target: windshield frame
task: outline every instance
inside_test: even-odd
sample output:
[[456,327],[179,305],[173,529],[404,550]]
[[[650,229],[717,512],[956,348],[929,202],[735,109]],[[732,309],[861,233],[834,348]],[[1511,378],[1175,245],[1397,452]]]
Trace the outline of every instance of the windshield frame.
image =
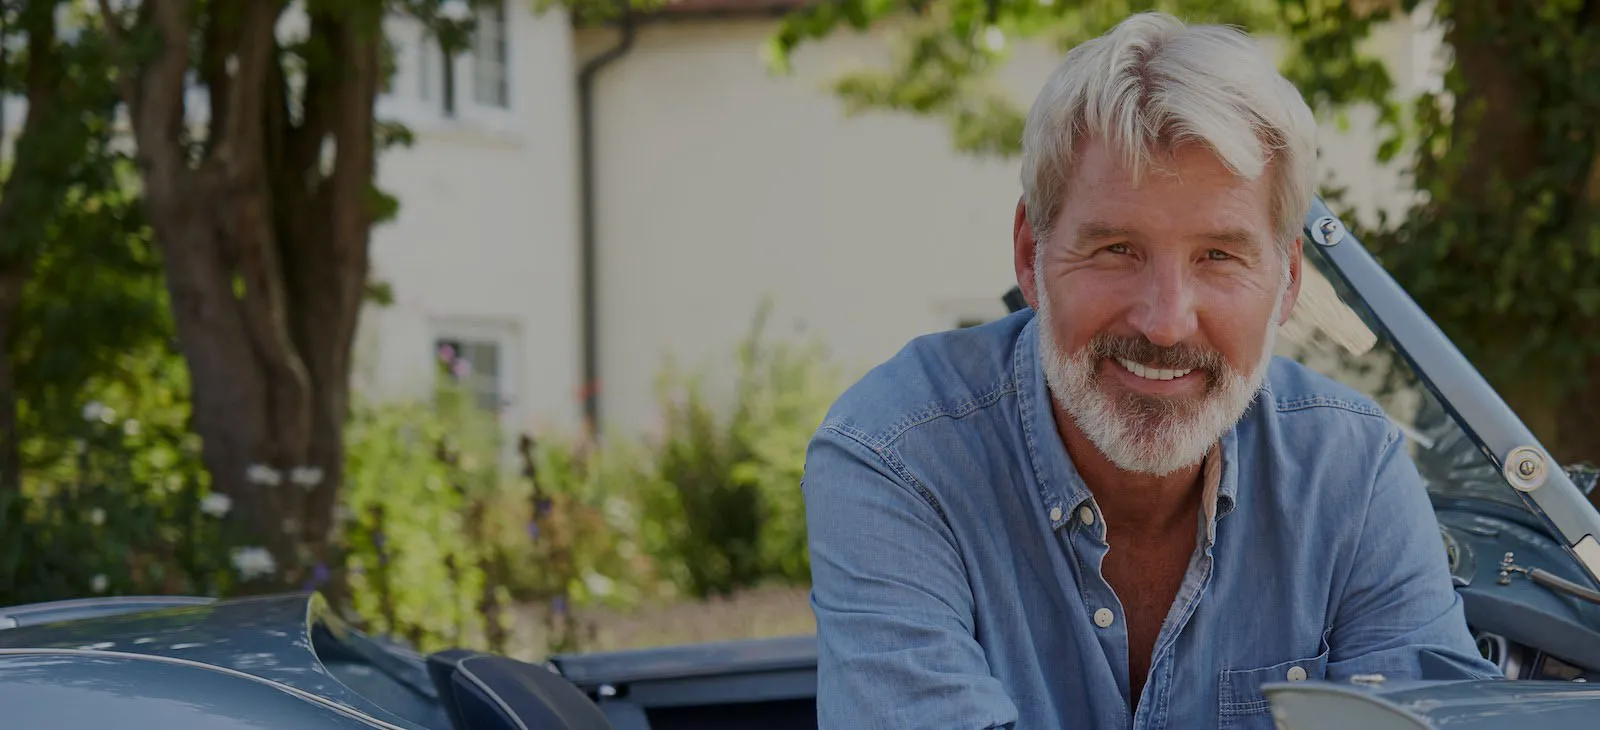
[[1318,256],[1355,296],[1347,305],[1363,309],[1362,316],[1390,340],[1395,350],[1445,410],[1498,469],[1500,478],[1519,496],[1528,510],[1551,528],[1569,554],[1600,584],[1600,514],[1523,422],[1448,337],[1381,265],[1318,195],[1304,220],[1304,256]]

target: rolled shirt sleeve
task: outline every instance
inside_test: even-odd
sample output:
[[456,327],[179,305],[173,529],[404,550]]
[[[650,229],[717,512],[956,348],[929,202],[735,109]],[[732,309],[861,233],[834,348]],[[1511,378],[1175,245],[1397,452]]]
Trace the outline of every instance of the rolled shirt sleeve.
[[1016,707],[990,671],[985,654],[974,637],[974,602],[959,547],[935,500],[886,452],[874,450],[840,429],[823,426],[809,445],[803,482],[813,585],[810,596],[818,627],[818,716],[820,728],[938,728],[952,730],[1012,728],[1018,716]]
[[1501,677],[1499,670],[1481,657],[1467,629],[1462,602],[1451,581],[1439,526],[1420,475],[1405,450],[1399,431],[1391,428],[1377,464],[1373,486],[1341,601],[1337,607],[1330,636],[1329,677],[1337,679],[1359,674],[1382,674],[1390,678],[1464,679]]

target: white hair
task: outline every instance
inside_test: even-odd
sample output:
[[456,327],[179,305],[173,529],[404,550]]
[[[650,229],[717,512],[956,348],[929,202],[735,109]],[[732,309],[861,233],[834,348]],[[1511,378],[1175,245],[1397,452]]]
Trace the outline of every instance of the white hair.
[[1047,82],[1030,111],[1024,128],[1021,174],[1029,223],[1037,240],[1045,241],[1060,209],[1078,152],[1077,143],[1092,137],[1119,149],[1136,177],[1156,153],[1188,143],[1204,143],[1234,173],[1248,180],[1273,173],[1272,214],[1281,247],[1297,237],[1313,199],[1316,168],[1316,121],[1301,94],[1277,71],[1272,58],[1243,31],[1223,25],[1188,25],[1168,14],[1143,13],[1130,16],[1104,35],[1074,47]]

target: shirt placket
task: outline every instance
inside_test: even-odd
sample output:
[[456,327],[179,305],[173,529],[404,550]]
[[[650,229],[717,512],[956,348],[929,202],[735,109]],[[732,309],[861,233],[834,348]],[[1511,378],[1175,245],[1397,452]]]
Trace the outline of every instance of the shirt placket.
[[1135,730],[1163,730],[1167,725],[1167,712],[1172,686],[1170,681],[1176,660],[1176,641],[1193,616],[1200,600],[1209,584],[1214,564],[1215,520],[1206,520],[1202,515],[1200,529],[1204,541],[1197,546],[1174,604],[1174,608],[1158,636],[1145,688],[1134,723]]
[[1092,627],[1108,666],[1122,694],[1123,720],[1121,725],[1127,727],[1130,714],[1128,662],[1129,652],[1124,609],[1102,571],[1103,561],[1108,552],[1108,546],[1104,538],[1103,524],[1093,506],[1091,498],[1072,507],[1059,516],[1065,525],[1079,564],[1079,574],[1085,578],[1079,582],[1080,599],[1088,610]]

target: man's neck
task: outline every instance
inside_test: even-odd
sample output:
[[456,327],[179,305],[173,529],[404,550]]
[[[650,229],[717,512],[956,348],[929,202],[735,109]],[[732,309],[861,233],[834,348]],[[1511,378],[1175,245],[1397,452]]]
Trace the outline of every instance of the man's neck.
[[1108,527],[1123,535],[1158,534],[1195,519],[1204,491],[1201,481],[1201,464],[1196,464],[1161,477],[1127,472],[1110,461],[1078,427],[1074,420],[1058,404],[1053,409],[1058,432],[1075,467],[1093,496]]

